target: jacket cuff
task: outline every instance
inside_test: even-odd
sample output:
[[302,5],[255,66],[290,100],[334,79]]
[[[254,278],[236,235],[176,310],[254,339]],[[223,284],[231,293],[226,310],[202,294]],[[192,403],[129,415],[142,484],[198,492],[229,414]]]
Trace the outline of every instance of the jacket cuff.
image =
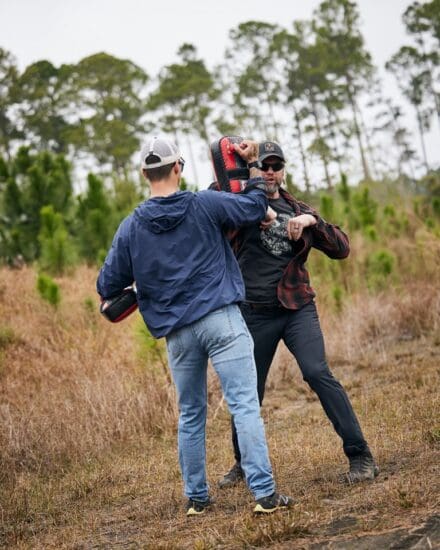
[[249,179],[247,184],[244,190],[243,189],[243,193],[247,193],[255,189],[258,189],[265,192],[267,191],[266,183],[264,179],[261,176]]

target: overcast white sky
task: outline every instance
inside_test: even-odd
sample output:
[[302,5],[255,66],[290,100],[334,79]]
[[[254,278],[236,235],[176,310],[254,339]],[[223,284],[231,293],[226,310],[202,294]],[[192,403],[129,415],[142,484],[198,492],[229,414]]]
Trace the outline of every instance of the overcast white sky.
[[[177,48],[184,42],[194,43],[205,60],[211,66],[220,61],[228,38],[228,31],[239,23],[252,19],[287,25],[293,20],[310,18],[314,8],[319,4],[319,0],[220,0],[216,2],[204,0],[49,0],[0,0],[0,45],[16,55],[20,69],[37,60],[48,59],[56,65],[63,63],[75,63],[85,56],[102,51],[131,60],[143,67],[150,75],[154,75],[161,66],[173,62]],[[377,63],[382,65],[403,42],[405,38],[401,15],[411,0],[360,0],[359,3],[367,45]]]
[[[139,65],[151,76],[155,76],[161,67],[175,61],[178,47],[185,42],[193,43],[197,47],[199,54],[210,68],[222,61],[222,56],[228,41],[228,31],[242,22],[253,19],[289,26],[293,20],[310,18],[313,10],[319,4],[319,0],[221,0],[214,2],[207,0],[45,0],[0,0],[0,46],[13,53],[21,70],[36,60],[47,59],[57,66],[63,63],[76,63],[85,56],[104,51],[117,57],[129,59]],[[383,68],[384,62],[408,40],[400,17],[412,0],[358,0],[362,21],[362,26],[367,48],[371,52],[375,65]],[[429,137],[428,154],[430,162],[440,164],[440,141],[438,128],[434,127]],[[390,77],[386,77],[389,90],[400,100],[397,90]]]

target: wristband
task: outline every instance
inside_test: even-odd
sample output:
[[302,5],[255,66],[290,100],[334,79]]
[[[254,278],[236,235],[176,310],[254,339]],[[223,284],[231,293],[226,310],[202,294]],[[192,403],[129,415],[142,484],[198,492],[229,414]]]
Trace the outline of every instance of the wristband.
[[256,160],[247,164],[247,166],[249,169],[254,168],[261,169],[261,165],[260,161]]

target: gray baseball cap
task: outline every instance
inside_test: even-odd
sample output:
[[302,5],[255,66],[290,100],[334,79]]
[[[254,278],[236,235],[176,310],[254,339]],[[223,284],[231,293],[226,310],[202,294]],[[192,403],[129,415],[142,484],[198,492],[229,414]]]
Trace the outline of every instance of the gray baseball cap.
[[279,158],[285,162],[284,154],[279,144],[275,142],[270,141],[266,141],[259,144],[259,161],[262,162],[268,157],[275,156]]
[[157,168],[174,163],[181,157],[181,153],[175,143],[164,137],[157,137],[155,136],[148,139],[141,151],[141,169],[152,169]]

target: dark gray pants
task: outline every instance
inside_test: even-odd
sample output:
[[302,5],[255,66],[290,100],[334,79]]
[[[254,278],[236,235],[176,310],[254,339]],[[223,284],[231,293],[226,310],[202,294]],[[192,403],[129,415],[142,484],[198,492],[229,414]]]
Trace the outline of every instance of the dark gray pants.
[[[344,451],[347,456],[354,456],[363,452],[367,446],[357,419],[344,388],[333,376],[327,365],[323,337],[315,304],[311,301],[299,310],[290,310],[280,307],[255,308],[245,303],[241,305],[241,310],[254,341],[254,350],[257,372],[258,393],[260,404],[263,402],[266,380],[278,343],[282,340],[297,361],[304,379],[317,395],[336,432],[342,438]],[[240,463],[240,453],[234,424],[232,419],[232,437],[235,459]]]

